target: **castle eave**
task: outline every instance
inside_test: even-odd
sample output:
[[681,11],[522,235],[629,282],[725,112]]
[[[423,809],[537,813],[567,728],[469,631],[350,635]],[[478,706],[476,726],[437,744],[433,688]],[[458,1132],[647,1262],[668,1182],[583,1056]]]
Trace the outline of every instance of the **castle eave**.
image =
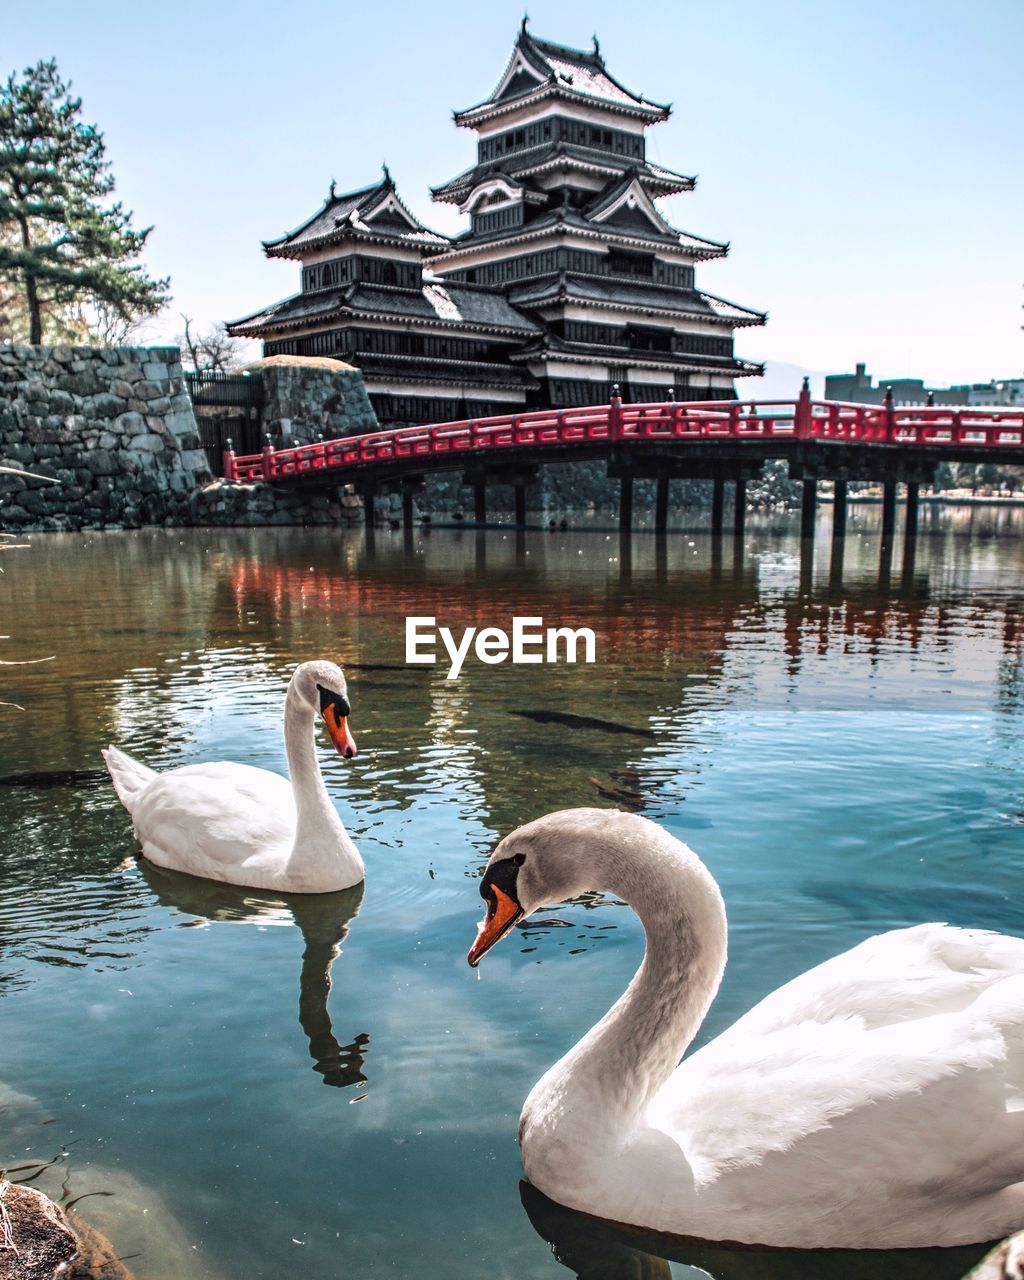
[[486,101],[464,110],[453,113],[453,122],[460,127],[474,129],[491,121],[550,100],[555,100],[584,105],[616,115],[645,121],[650,124],[662,122],[671,114],[671,106],[642,102],[622,101],[570,90],[547,80],[535,90],[500,102]]

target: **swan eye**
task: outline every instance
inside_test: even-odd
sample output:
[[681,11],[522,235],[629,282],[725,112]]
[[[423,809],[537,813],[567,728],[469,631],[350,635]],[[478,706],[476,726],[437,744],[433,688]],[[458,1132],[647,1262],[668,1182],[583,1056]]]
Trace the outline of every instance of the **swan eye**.
[[521,852],[514,855],[512,859],[513,863],[518,867],[523,865],[526,860],[526,854]]
[[320,696],[320,711],[322,715],[329,706],[335,706],[339,715],[347,718],[351,713],[351,707],[346,697],[317,683],[316,687]]

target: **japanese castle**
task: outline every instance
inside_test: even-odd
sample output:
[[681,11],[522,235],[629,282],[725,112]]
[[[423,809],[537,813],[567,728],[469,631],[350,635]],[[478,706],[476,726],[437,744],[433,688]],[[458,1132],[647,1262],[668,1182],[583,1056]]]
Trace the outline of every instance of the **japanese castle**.
[[263,244],[266,255],[301,263],[301,292],[227,326],[233,336],[263,339],[265,353],[338,357],[360,368],[377,415],[384,425],[485,417],[521,409],[602,403],[617,382],[628,401],[691,400],[732,398],[734,378],[762,373],[761,366],[734,356],[733,330],[765,323],[765,315],[701,291],[695,281],[696,264],[726,255],[729,246],[679,231],[664,220],[656,200],[694,189],[695,181],[647,159],[646,129],[667,119],[671,109],[626,90],[607,70],[596,39],[588,52],[534,38],[524,21],[505,71],[488,99],[454,115],[455,124],[477,133],[477,163],[431,192],[434,200],[452,204],[469,217],[469,229],[451,239],[424,227],[401,199],[387,167],[376,184],[339,195],[333,184],[323,206],[293,232]]

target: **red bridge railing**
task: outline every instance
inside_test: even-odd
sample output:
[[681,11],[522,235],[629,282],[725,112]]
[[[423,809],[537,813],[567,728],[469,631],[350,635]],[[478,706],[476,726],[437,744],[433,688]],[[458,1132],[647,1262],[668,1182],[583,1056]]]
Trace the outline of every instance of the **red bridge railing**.
[[794,401],[719,401],[622,404],[616,397],[608,405],[533,412],[392,429],[284,449],[266,446],[260,454],[237,456],[229,449],[224,456],[224,477],[231,481],[282,480],[325,471],[355,472],[360,468],[389,461],[442,459],[455,454],[477,455],[543,446],[577,446],[597,442],[616,444],[677,443],[716,440],[757,441],[810,440],[894,446],[1024,449],[1024,408],[868,405],[829,401],[813,401],[805,391]]

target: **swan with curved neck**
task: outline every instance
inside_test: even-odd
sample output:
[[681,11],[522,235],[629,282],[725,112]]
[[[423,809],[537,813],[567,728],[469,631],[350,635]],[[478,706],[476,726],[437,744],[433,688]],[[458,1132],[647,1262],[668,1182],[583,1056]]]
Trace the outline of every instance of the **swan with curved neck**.
[[159,774],[111,745],[102,752],[118,796],[130,814],[145,857],[160,866],[227,883],[291,893],[327,893],[351,887],[364,879],[364,864],[327,794],[317,757],[314,734],[317,716],[323,719],[335,748],[347,759],[356,756],[357,748],[346,721],[351,711],[342,669],[328,661],[303,662],[292,675],[285,698],[284,733],[290,778],[250,766],[228,762],[188,765]]
[[646,931],[647,953],[632,983],[608,1013],[534,1086],[522,1110],[520,1138],[525,1175],[547,1196],[572,1208],[615,1222],[678,1235],[791,1248],[896,1248],[975,1243],[1001,1237],[1024,1225],[1024,939],[930,924],[878,935],[782,986],[714,1040],[679,1063],[710,1007],[725,968],[727,941],[725,909],[715,881],[694,853],[646,818],[612,811],[582,809],[550,814],[511,833],[495,848],[480,885],[487,912],[468,958],[473,966],[530,911],[597,889],[612,892],[636,910]]

